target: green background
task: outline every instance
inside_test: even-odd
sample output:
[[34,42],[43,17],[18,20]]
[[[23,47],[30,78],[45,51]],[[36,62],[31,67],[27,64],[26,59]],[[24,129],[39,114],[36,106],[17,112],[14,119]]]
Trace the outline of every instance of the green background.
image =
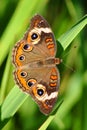
[[[87,17],[83,18],[80,22],[78,22],[87,12],[87,1],[85,0],[46,0],[8,0],[0,0],[0,102],[1,110],[0,114],[1,114],[0,126],[4,130],[38,130],[36,129],[45,130],[43,129],[52,130],[87,130],[87,100],[86,102],[87,96],[87,27],[84,27],[87,23]],[[55,35],[57,42],[57,49],[58,47],[57,56],[64,60],[58,67],[60,72],[61,82],[59,92],[59,99],[56,106],[56,111],[50,116],[45,116],[40,112],[38,107],[35,103],[31,98],[31,97],[21,92],[15,83],[12,75],[14,68],[11,61],[12,49],[14,45],[23,35],[29,26],[30,20],[34,14],[38,14],[37,13],[43,16],[47,20],[51,27]],[[86,21],[83,26],[78,23],[83,22],[85,18]],[[70,31],[66,35],[62,36],[62,34],[66,33],[70,28]],[[73,25],[75,25],[74,30],[72,28]],[[76,28],[78,24],[79,26],[79,29]],[[61,100],[63,102],[60,106]],[[77,36],[78,32],[80,34]]]

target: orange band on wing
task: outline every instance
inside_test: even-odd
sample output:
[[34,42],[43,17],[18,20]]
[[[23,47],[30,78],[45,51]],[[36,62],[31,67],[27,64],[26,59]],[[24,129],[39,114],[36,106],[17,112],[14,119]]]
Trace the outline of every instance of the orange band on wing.
[[15,73],[17,74],[17,79],[21,84],[23,88],[22,89],[26,91],[27,90],[29,90],[29,86],[28,88],[25,78],[22,78],[20,74],[21,70],[19,70]]
[[15,61],[18,66],[21,66],[22,64],[19,60],[19,56],[23,54],[23,50],[22,49],[24,42],[21,42],[18,48],[17,49],[15,57]]
[[57,80],[57,76],[56,75],[52,75],[49,77],[53,80]]
[[58,85],[55,83],[50,83],[50,85],[49,83],[50,87],[56,87]]
[[54,43],[50,44],[46,47],[48,47],[48,49],[54,48],[54,44],[52,44]]
[[46,43],[51,42],[52,42],[52,38],[47,38],[45,41]]
[[27,38],[27,42],[30,43],[31,41],[30,35],[28,34]]

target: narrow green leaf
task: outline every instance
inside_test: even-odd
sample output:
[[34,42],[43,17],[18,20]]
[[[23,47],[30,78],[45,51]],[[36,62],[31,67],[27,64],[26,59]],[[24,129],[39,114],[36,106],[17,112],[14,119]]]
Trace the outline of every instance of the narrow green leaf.
[[53,119],[54,119],[55,115],[52,115],[47,118],[47,119],[39,129],[40,130],[46,130],[47,127]]
[[14,87],[10,92],[3,103],[1,109],[1,119],[2,121],[6,119],[7,118],[9,118],[13,116],[18,109],[23,103],[29,95],[24,93],[24,92],[21,91],[17,85],[14,86]]
[[8,80],[9,77],[8,77],[11,65],[11,61],[10,56],[11,58],[11,53],[9,53],[6,65],[2,79],[1,85],[0,96],[0,103],[1,105],[4,99],[6,88]]
[[87,23],[87,15],[86,15],[78,22],[69,30],[61,36],[58,40],[61,44],[64,50],[66,49],[73,40],[78,34],[85,26]]

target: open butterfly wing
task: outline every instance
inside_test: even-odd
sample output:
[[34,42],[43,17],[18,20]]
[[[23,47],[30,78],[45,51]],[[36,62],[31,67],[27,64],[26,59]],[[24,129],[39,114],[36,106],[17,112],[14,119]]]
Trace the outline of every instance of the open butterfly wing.
[[45,114],[47,115],[48,114],[51,112],[56,101],[58,94],[58,87],[60,83],[60,78],[59,73],[56,67],[55,66],[53,67],[48,67],[36,68],[38,69],[34,68],[33,69],[29,68],[23,68],[19,69],[14,72],[15,78],[15,79],[17,83],[23,91],[24,91],[31,95],[32,97],[36,102],[39,106],[41,111]]
[[[54,37],[54,36],[47,22],[42,16],[38,15],[37,15],[33,17],[31,21],[30,28],[25,34],[23,39],[16,43],[16,44],[13,50],[13,61],[14,65],[18,67],[21,66],[22,66],[31,62],[33,62],[37,60],[40,60],[45,59],[49,57],[55,57],[56,51],[56,43]],[[32,39],[33,34],[34,35],[37,34],[38,36],[38,38],[36,39]]]

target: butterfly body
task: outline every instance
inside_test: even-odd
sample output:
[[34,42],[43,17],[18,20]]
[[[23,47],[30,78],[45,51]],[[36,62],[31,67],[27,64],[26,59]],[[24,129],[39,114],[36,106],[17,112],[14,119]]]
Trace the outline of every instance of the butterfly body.
[[15,65],[16,69],[14,72],[14,75],[16,83],[18,84],[21,89],[31,95],[32,97],[36,102],[39,105],[41,112],[47,115],[51,112],[57,99],[58,93],[58,87],[60,83],[60,77],[59,72],[56,66],[56,64],[60,64],[61,62],[62,61],[58,58],[55,58],[56,50],[56,44],[54,36],[51,29],[47,22],[43,17],[39,15],[36,15],[32,18],[29,30],[26,32],[22,40],[19,41],[15,46],[13,50],[13,64]]

